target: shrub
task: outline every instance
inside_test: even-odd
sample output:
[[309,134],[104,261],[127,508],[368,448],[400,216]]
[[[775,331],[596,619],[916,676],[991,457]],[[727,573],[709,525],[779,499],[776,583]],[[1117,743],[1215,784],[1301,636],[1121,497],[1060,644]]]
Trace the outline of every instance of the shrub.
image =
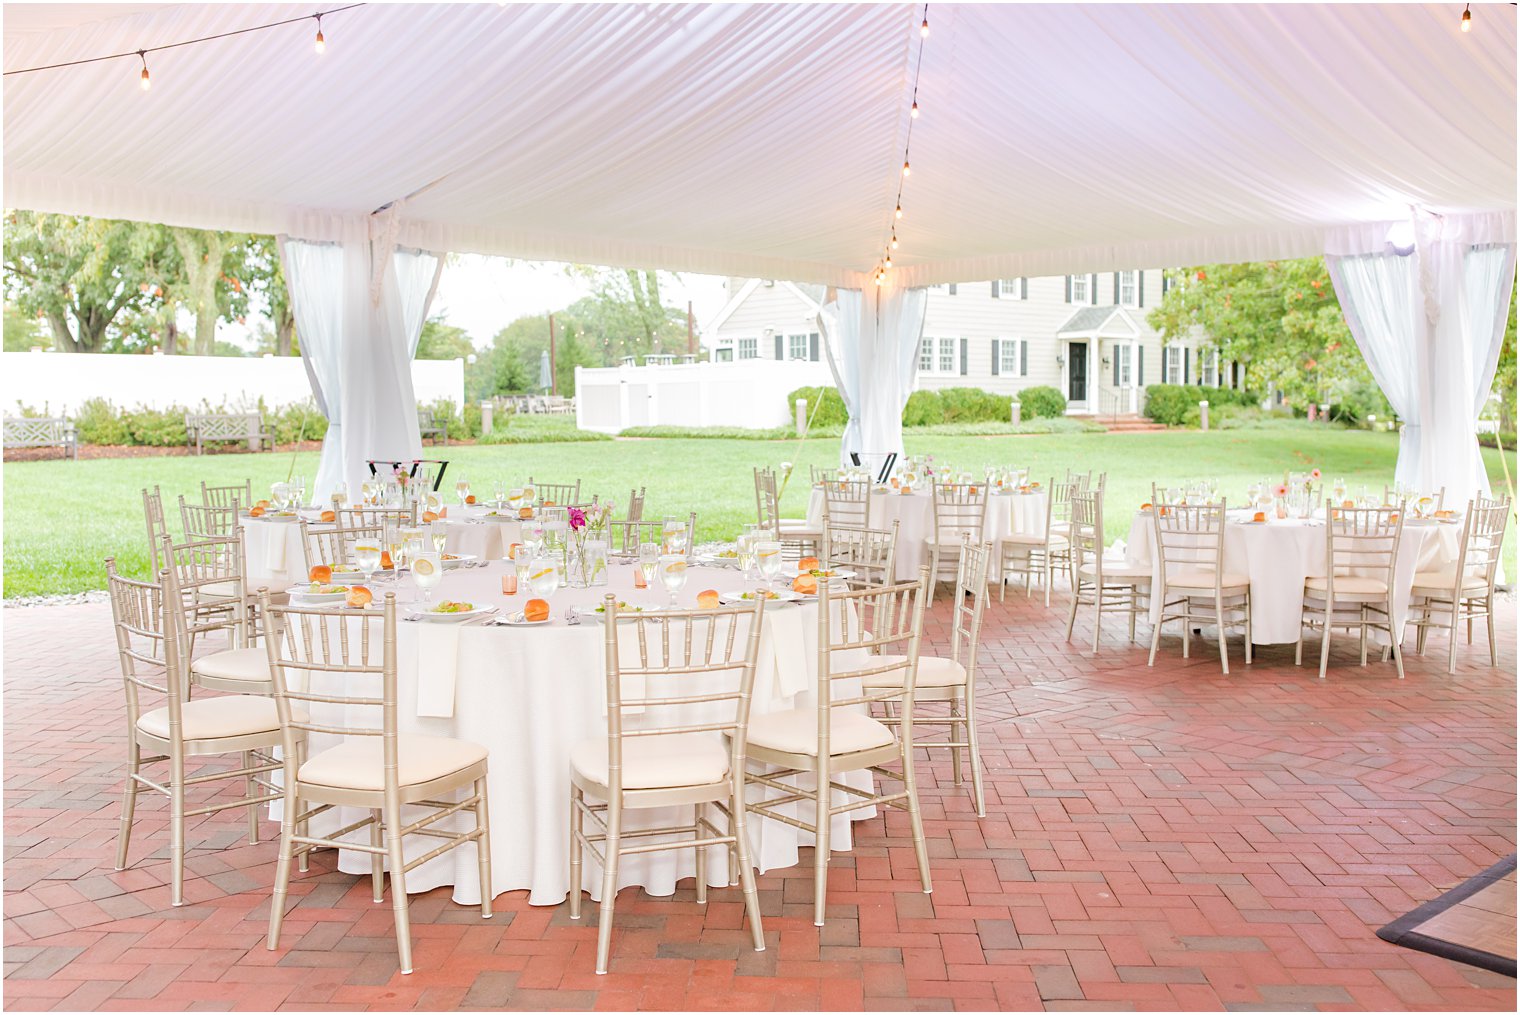
[[943,423],[995,421],[1007,421],[1010,417],[1012,397],[969,387],[944,388],[939,392],[943,405]]
[[1499,433],[1489,432],[1479,434],[1477,439],[1481,447],[1496,448],[1501,446],[1504,451],[1515,452],[1517,436],[1514,432],[1505,432]]
[[787,398],[787,418],[791,419],[795,411],[795,401],[800,398],[808,399],[807,411],[812,426],[845,426],[848,422],[848,411],[837,390],[832,387],[803,387],[790,392]]
[[1062,417],[1066,410],[1066,398],[1054,387],[1041,385],[1023,389],[1018,395],[1021,406],[1021,420]]
[[937,424],[944,421],[945,413],[943,398],[939,392],[928,390],[919,390],[910,394],[902,414],[902,425],[910,427],[916,427]]
[[1380,419],[1391,419],[1394,414],[1390,405],[1380,389],[1375,384],[1359,383],[1344,393],[1340,401],[1330,404],[1329,412],[1331,419],[1353,425],[1361,425],[1369,415],[1375,415]]
[[1190,410],[1196,421],[1198,402],[1205,400],[1210,402],[1211,408],[1232,406],[1255,407],[1259,400],[1255,393],[1239,389],[1206,387],[1193,385],[1152,384],[1146,390],[1145,415],[1156,422],[1174,426],[1186,425]]
[[313,400],[288,405],[276,410],[265,410],[265,425],[274,431],[276,443],[287,444],[299,441],[320,441],[325,437],[328,427],[328,421],[317,408]]
[[81,443],[97,445],[121,445],[130,443],[130,434],[121,417],[104,398],[91,398],[82,403],[75,417],[76,434]]

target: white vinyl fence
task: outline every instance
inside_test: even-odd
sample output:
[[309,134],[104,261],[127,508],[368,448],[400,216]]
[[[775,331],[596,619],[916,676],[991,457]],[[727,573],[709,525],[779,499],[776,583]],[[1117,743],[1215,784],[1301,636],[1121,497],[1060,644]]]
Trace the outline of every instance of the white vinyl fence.
[[577,426],[584,430],[614,433],[632,427],[657,426],[771,428],[791,422],[792,411],[786,400],[789,393],[802,386],[833,385],[832,374],[825,362],[756,360],[729,362],[582,368],[575,370]]
[[[121,408],[147,407],[161,409],[176,405],[194,409],[204,401],[213,407],[253,408],[261,398],[270,409],[310,399],[310,383],[300,357],[266,357],[254,358],[107,354],[73,354],[50,352],[7,352],[0,355],[0,373],[5,415],[15,415],[19,403],[51,415],[73,415],[85,400],[100,397]],[[429,403],[441,398],[452,399],[457,411],[464,401],[464,361],[456,360],[414,360],[411,373],[418,402]]]

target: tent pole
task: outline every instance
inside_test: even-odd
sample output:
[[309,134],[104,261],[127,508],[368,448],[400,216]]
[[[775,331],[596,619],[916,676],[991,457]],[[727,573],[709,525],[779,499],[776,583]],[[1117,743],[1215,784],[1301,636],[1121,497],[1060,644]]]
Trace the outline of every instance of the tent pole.
[[556,344],[554,316],[551,312],[548,319],[549,323],[549,347],[550,361],[551,395],[557,396]]

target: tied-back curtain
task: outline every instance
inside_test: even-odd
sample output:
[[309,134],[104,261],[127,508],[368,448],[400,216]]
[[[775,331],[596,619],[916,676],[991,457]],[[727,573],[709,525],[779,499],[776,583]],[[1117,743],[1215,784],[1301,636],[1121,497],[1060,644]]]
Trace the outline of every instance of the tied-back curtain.
[[368,474],[367,460],[408,461],[422,456],[410,364],[442,269],[443,256],[432,252],[395,248],[393,231],[370,218],[345,224],[341,243],[317,243],[281,236],[280,249],[303,355],[319,403],[330,423],[313,492],[321,501],[329,498],[339,482],[347,483],[352,496]]
[[841,289],[823,307],[819,315],[828,361],[850,417],[841,445],[841,462],[848,462],[851,452],[870,456],[903,452],[901,414],[914,383],[927,301],[925,290],[879,287],[872,291]]
[[317,406],[329,423],[312,491],[325,499],[344,476],[342,449],[342,355],[343,301],[334,297],[342,292],[344,249],[339,243],[302,241],[282,236],[277,239],[302,357]]
[[1448,503],[1460,504],[1491,491],[1476,439],[1477,420],[1491,389],[1506,323],[1515,274],[1515,226],[1513,214],[1443,218],[1417,211],[1413,215],[1413,250],[1402,256],[1387,242],[1382,250],[1354,250],[1327,255],[1331,277],[1352,334],[1394,410],[1404,420],[1396,477],[1402,483],[1427,493],[1445,489]]

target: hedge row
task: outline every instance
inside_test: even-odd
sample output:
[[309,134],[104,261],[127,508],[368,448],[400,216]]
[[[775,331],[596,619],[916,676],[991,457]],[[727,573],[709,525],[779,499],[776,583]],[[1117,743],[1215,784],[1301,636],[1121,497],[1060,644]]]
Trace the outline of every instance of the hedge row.
[[1208,400],[1212,406],[1236,406],[1245,407],[1259,405],[1259,396],[1240,389],[1206,387],[1193,385],[1154,384],[1147,387],[1144,414],[1155,422],[1176,426],[1185,425],[1190,410],[1196,415],[1199,401]]
[[[1010,418],[1012,396],[997,394],[976,388],[957,387],[937,390],[919,390],[911,394],[902,412],[902,423],[909,428],[958,423],[1007,422]],[[844,427],[848,421],[848,412],[837,390],[832,387],[803,387],[789,393],[787,402],[789,415],[797,399],[807,399],[811,427]],[[1022,419],[1053,418],[1064,415],[1067,402],[1057,389],[1045,385],[1023,389],[1019,394]]]

